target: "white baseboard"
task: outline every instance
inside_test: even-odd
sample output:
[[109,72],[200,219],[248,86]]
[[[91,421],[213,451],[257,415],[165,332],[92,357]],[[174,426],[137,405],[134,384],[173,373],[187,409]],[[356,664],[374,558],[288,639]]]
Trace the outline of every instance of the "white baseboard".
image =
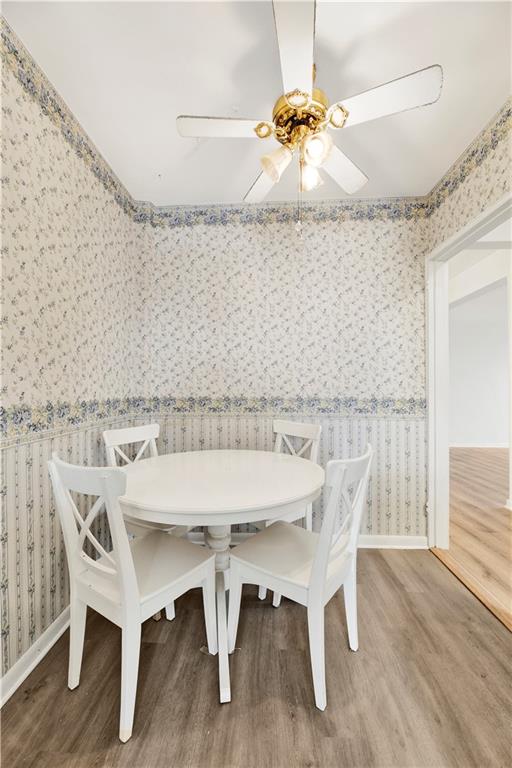
[[42,634],[34,643],[8,671],[0,680],[0,707],[4,705],[7,701],[33,670],[65,631],[69,625],[69,607],[67,607],[59,616]]
[[428,549],[428,545],[427,536],[386,535],[360,535],[358,547],[361,548],[394,549]]
[[477,443],[450,443],[449,447],[452,448],[501,448],[505,449],[509,447],[508,443]]

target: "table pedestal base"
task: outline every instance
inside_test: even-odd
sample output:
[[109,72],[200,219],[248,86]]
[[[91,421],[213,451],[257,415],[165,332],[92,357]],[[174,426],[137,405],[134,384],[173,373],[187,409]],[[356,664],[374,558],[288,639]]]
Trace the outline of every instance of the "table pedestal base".
[[229,572],[229,547],[231,540],[231,526],[208,526],[205,539],[208,547],[216,553],[216,567],[217,571],[216,578],[217,616],[218,648],[219,681],[220,703],[226,703],[231,701],[230,679],[227,634],[227,596]]

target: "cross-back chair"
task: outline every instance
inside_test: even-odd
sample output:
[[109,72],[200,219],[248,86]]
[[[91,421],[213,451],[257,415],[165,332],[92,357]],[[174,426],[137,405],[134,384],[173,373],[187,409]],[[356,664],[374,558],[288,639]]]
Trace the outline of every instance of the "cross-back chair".
[[[158,456],[156,441],[159,435],[160,427],[158,423],[140,426],[103,431],[103,435],[106,451],[108,465],[112,467],[121,466],[133,463],[147,457],[146,453],[149,453],[149,458]],[[168,526],[156,523],[146,523],[132,520],[125,514],[125,520],[128,532],[135,536],[143,536],[155,528],[165,530],[175,536],[184,536],[190,529],[186,526]],[[129,457],[123,449],[140,444],[133,458]]]
[[[358,648],[356,571],[358,538],[366,496],[372,455],[371,447],[367,446],[365,453],[356,459],[330,461],[327,465],[324,490],[326,506],[320,533],[314,533],[288,523],[280,521],[258,533],[232,550],[230,558],[230,592],[228,630],[229,652],[234,651],[239,619],[242,585],[246,583],[261,585],[307,607],[310,654],[316,706],[322,710],[326,707],[324,632],[324,607],[343,585],[349,646],[355,652]],[[336,529],[340,505],[343,513],[341,525]]]
[[[104,431],[103,436],[106,448],[108,462],[109,466],[118,466],[118,457],[126,464],[134,463],[141,459],[147,449],[151,457],[156,457],[158,453],[156,444],[156,440],[159,435],[160,428],[159,424],[151,424],[135,427],[131,427]],[[129,458],[120,446],[127,446],[137,444],[141,444],[133,458]]]
[[[120,726],[119,737],[124,743],[132,734],[137,682],[142,623],[191,588],[202,587],[208,648],[211,653],[216,653],[215,556],[205,549],[185,540],[168,536],[164,532],[155,531],[140,539],[129,540],[118,499],[126,490],[126,476],[120,469],[79,467],[65,463],[54,453],[48,464],[56,504],[63,532],[70,578],[70,640],[68,686],[72,690],[79,685],[88,605],[122,629]],[[106,511],[112,545],[111,549],[105,548],[93,533],[93,524],[102,510]],[[83,517],[79,511],[71,493],[97,497]]]
[[[321,425],[288,421],[276,418],[273,422],[273,431],[276,435],[274,446],[274,451],[278,453],[284,452],[302,458],[308,459],[316,463],[318,462],[318,456],[321,431]],[[288,523],[303,519],[306,530],[312,531],[312,504],[310,503],[302,511],[290,515],[284,518]],[[273,599],[273,606],[277,608],[280,604],[280,595],[274,592]],[[261,585],[258,592],[259,599],[265,599],[267,590]],[[267,520],[263,525],[259,524],[258,528],[273,524],[276,520]]]
[[[108,465],[112,467],[121,466],[137,462],[146,457],[148,452],[150,458],[158,456],[156,441],[160,431],[160,424],[152,424],[104,431],[103,435],[106,451]],[[169,526],[164,524],[135,521],[125,514],[124,518],[127,530],[131,537],[142,537],[155,530],[162,530],[174,536],[181,537],[186,535],[191,528],[177,525]],[[165,614],[167,620],[173,620],[175,616],[175,609],[174,604],[166,605]],[[136,455],[130,458],[123,448]],[[157,613],[154,617],[157,621],[162,617]],[[137,446],[134,451],[127,450],[132,446]]]

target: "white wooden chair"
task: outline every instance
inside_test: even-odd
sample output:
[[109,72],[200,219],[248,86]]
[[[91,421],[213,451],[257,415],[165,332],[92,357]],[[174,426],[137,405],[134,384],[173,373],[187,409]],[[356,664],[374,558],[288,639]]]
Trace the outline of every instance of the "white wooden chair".
[[[79,683],[88,605],[122,629],[120,730],[119,737],[123,743],[131,737],[137,684],[141,631],[141,623],[192,588],[202,587],[207,638],[209,653],[217,653],[215,587],[215,556],[205,549],[185,540],[156,531],[139,539],[129,541],[118,499],[125,492],[126,478],[121,469],[80,467],[64,463],[55,453],[48,463],[57,508],[62,526],[70,576],[70,639],[68,687],[73,690]],[[112,542],[112,550],[107,552],[91,531],[92,523],[105,506]],[[98,497],[85,516],[81,516],[70,492]],[[93,549],[98,557],[94,559],[83,549],[87,541],[89,550]]]
[[[321,425],[315,424],[301,423],[278,419],[273,421],[273,431],[276,435],[274,451],[279,453],[284,451],[296,456],[308,459],[316,463],[318,462],[318,455],[321,432]],[[293,522],[300,519],[304,519],[305,529],[312,532],[312,504],[308,504],[300,513],[287,516],[284,520],[288,522]],[[260,585],[258,596],[260,600],[265,600],[267,590]],[[280,604],[280,595],[274,592],[273,599],[273,606],[277,608]],[[258,524],[258,528],[274,524],[276,520],[268,520],[263,525]],[[297,440],[303,440],[302,445],[296,446]]]
[[[143,458],[147,449],[150,457],[158,456],[156,441],[159,435],[160,428],[159,424],[151,424],[142,426],[103,431],[103,437],[106,448],[108,466],[114,467],[134,463]],[[128,532],[133,536],[143,536],[156,529],[165,530],[175,536],[183,536],[191,529],[186,526],[167,526],[156,523],[144,523],[140,521],[134,521],[125,514],[125,521]],[[141,443],[133,459],[128,456],[122,448]],[[118,458],[122,463],[118,465]]]
[[[326,706],[325,663],[324,650],[324,606],[343,585],[349,646],[355,652],[358,648],[356,570],[358,538],[367,489],[372,453],[369,445],[361,457],[349,460],[334,460],[327,464],[325,490],[327,503],[320,533],[310,532],[286,522],[278,522],[258,533],[232,550],[230,556],[230,591],[228,629],[229,653],[234,652],[239,617],[242,585],[248,583],[265,586],[307,607],[310,653],[316,706],[323,711]],[[335,532],[335,525],[341,503],[344,513],[341,526]]]
[[[158,456],[156,441],[159,435],[160,424],[150,424],[137,427],[124,428],[113,430],[107,430],[102,433],[106,449],[108,465],[112,467],[121,466],[136,462],[143,458],[147,449],[150,457]],[[186,535],[191,529],[190,527],[176,525],[168,526],[164,524],[135,521],[128,516],[124,515],[125,525],[130,536],[139,538],[157,530],[162,530],[174,536],[181,537]],[[166,606],[165,615],[167,620],[172,620],[176,617],[174,604]],[[140,444],[133,459],[128,456],[122,448]],[[156,621],[160,620],[161,616],[159,612],[153,617]],[[122,463],[118,465],[118,458]]]

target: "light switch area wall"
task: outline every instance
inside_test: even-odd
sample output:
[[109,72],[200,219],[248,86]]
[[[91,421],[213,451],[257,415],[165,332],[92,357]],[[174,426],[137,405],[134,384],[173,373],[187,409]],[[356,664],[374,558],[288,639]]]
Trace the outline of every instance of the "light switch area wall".
[[505,279],[450,305],[450,444],[461,446],[507,446],[509,422],[508,328],[507,283]]

